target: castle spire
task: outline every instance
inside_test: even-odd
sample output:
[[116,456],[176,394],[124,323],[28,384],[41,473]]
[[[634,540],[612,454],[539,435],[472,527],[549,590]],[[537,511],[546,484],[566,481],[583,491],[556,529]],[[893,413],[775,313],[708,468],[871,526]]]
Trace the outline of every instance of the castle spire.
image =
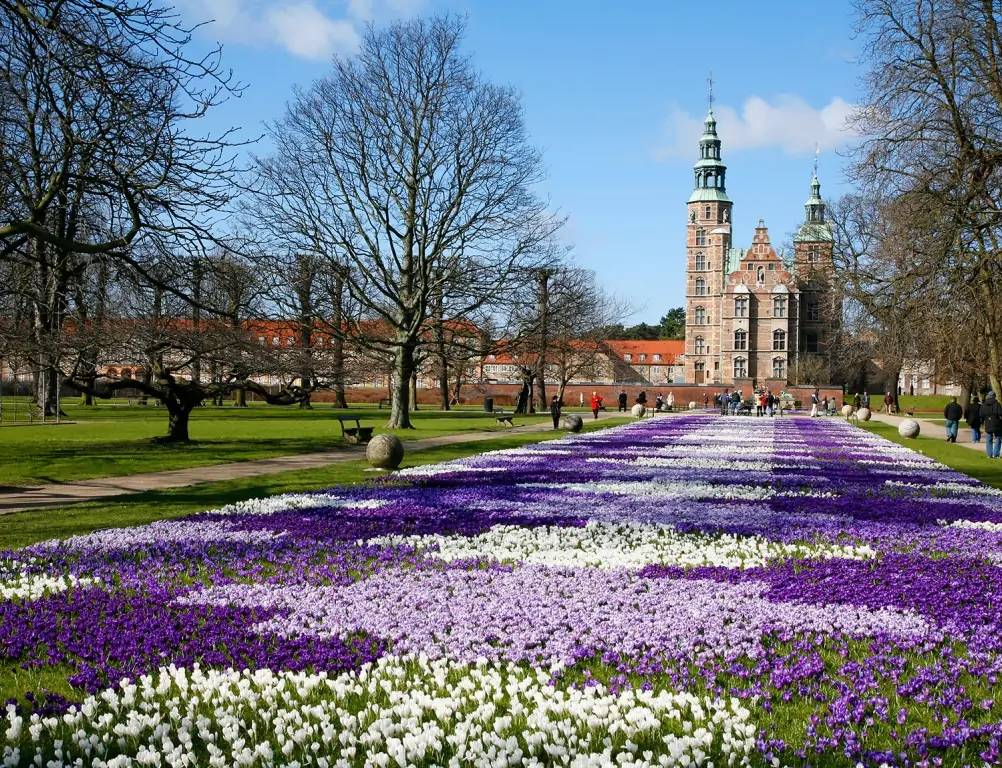
[[805,204],[805,219],[793,240],[803,242],[833,242],[832,230],[826,220],[826,206],[820,192],[820,183],[817,173],[819,149],[816,149],[815,159],[810,188],[810,195]]
[[713,82],[711,73],[707,80],[708,92],[708,110],[704,123],[704,130],[699,142],[699,158],[694,167],[694,190],[688,202],[710,201],[731,202],[726,194],[725,180],[726,168],[721,159],[721,143],[716,130],[716,122],[713,112]]

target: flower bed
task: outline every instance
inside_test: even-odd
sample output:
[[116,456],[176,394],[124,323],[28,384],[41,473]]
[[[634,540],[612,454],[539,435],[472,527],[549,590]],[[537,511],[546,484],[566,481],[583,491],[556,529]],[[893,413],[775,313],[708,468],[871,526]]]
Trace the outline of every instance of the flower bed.
[[5,668],[65,677],[74,695],[70,702],[42,691],[9,703],[0,724],[1,765],[748,765],[979,765],[997,761],[1002,740],[1002,704],[996,691],[1002,665],[1002,498],[999,493],[907,449],[840,422],[794,418],[764,420],[682,415],[402,472],[374,484],[246,502],[181,520],[101,532],[0,554],[0,652]]

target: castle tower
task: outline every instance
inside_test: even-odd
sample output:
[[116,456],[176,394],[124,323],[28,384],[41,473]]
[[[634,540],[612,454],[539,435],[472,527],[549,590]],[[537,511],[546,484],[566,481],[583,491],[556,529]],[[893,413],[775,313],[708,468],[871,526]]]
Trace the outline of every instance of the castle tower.
[[841,313],[836,301],[832,283],[834,275],[833,253],[834,237],[830,226],[826,220],[826,206],[820,194],[820,185],[816,167],[811,183],[811,193],[805,204],[805,218],[794,237],[794,272],[799,292],[798,335],[798,356],[801,362],[810,357],[826,359],[829,348],[831,331],[837,326]]
[[687,203],[686,270],[686,316],[685,381],[699,384],[719,381],[721,342],[720,333],[721,301],[727,270],[727,258],[731,243],[732,203],[726,193],[725,180],[726,168],[721,159],[721,142],[716,131],[716,123],[711,106],[704,124],[704,131],[699,143],[699,157],[694,167],[694,189]]

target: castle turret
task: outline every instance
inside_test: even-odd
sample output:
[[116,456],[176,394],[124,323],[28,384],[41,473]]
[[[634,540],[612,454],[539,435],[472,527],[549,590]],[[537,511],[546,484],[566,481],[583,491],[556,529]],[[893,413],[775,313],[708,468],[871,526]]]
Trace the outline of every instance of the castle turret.
[[721,302],[728,265],[728,254],[731,247],[731,221],[732,203],[726,193],[725,182],[726,167],[721,160],[721,142],[716,130],[716,122],[711,108],[708,112],[698,149],[699,157],[694,166],[694,189],[687,202],[686,295],[686,334],[685,377],[687,381],[699,383],[719,381],[721,343],[719,325]]

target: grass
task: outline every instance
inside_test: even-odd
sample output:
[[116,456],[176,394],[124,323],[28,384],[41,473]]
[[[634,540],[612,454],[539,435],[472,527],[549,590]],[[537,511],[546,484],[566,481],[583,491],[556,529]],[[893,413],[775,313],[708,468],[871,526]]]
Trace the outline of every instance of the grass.
[[[373,474],[364,460],[335,463],[323,468],[280,473],[214,483],[208,483],[182,488],[148,492],[55,508],[18,512],[0,516],[0,550],[20,547],[44,540],[86,533],[102,528],[131,526],[188,515],[241,500],[283,493],[311,491],[339,485],[349,485],[373,480]],[[513,447],[560,437],[565,433],[554,432],[505,434],[488,440],[426,449],[410,454],[404,466],[414,466],[459,458],[487,451]],[[594,423],[585,422],[585,432],[615,426],[632,420],[624,418],[610,418]]]
[[[911,411],[915,413],[935,413],[941,415],[946,405],[951,401],[952,397],[945,395],[899,395],[899,403],[901,412]],[[883,405],[882,396],[871,395],[871,401],[874,407],[880,409]]]
[[[166,413],[163,408],[105,404],[91,408],[68,402],[63,408],[74,423],[44,426],[7,426],[0,428],[0,485],[15,487],[185,468],[328,450],[341,444],[341,429],[335,418],[346,415],[358,416],[364,426],[374,426],[377,432],[391,432],[405,439],[418,439],[458,433],[505,431],[490,414],[479,411],[419,411],[414,414],[415,430],[386,430],[387,411],[364,406],[342,411],[323,404],[311,410],[254,405],[242,410],[231,407],[202,407],[193,412],[190,425],[192,444],[167,446],[155,444],[150,439],[166,432]],[[518,417],[516,424],[546,424],[548,416]]]
[[911,439],[902,438],[895,427],[881,422],[861,422],[861,427],[931,458],[994,487],[1002,488],[1002,460],[989,460],[982,449],[976,450],[957,444],[947,443],[944,439],[921,436]]

